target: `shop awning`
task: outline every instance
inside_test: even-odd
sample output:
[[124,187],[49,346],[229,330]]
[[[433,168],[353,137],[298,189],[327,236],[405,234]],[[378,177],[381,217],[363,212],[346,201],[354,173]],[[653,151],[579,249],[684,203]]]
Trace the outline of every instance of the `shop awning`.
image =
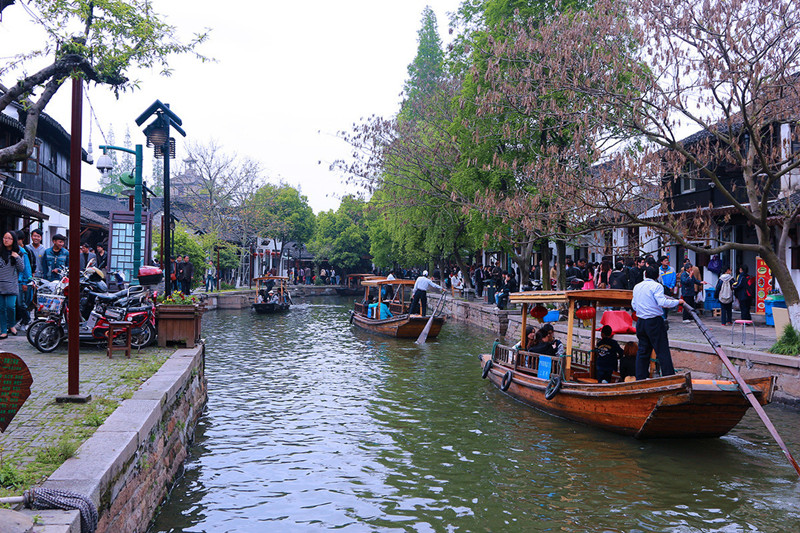
[[33,218],[41,221],[49,219],[49,216],[36,210],[30,208],[4,197],[0,196],[0,209],[9,212],[13,215],[17,215],[19,216]]

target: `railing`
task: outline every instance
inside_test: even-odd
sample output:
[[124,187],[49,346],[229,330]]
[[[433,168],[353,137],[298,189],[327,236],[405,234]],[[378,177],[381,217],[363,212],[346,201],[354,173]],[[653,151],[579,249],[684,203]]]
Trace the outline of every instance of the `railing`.
[[[540,356],[544,355],[526,351],[516,351],[511,347],[499,344],[495,344],[494,352],[491,359],[495,362],[513,366],[516,370],[537,375],[539,371]],[[564,357],[550,356],[551,360],[550,376],[563,375]]]

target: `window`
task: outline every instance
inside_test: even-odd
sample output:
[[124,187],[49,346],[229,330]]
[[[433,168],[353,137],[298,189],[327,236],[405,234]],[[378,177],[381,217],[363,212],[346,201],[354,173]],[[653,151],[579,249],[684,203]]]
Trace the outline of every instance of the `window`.
[[700,170],[693,162],[688,162],[685,167],[684,173],[679,177],[680,194],[696,191],[696,183],[699,176]]

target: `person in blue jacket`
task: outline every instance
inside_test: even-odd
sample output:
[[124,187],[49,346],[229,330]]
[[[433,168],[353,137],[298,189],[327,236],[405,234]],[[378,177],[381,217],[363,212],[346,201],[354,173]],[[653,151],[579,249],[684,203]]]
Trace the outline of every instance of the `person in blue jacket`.
[[30,316],[28,310],[32,298],[33,290],[31,286],[33,273],[32,264],[32,258],[29,251],[25,246],[25,233],[20,229],[16,234],[20,251],[20,255],[24,261],[23,271],[19,273],[18,277],[19,291],[19,296],[17,300],[17,313],[20,319],[19,324],[24,327],[28,325],[30,321]]
[[[675,295],[675,289],[677,282],[677,275],[674,269],[671,267],[668,256],[664,255],[659,258],[660,265],[658,272],[658,282],[662,284],[664,288],[664,294],[671,297]],[[663,312],[664,319],[668,319],[668,310],[666,307]]]
[[53,235],[53,246],[45,251],[44,260],[44,274],[49,281],[53,281],[59,279],[58,272],[68,267],[69,259],[69,251],[64,247],[66,239],[65,235],[59,234]]

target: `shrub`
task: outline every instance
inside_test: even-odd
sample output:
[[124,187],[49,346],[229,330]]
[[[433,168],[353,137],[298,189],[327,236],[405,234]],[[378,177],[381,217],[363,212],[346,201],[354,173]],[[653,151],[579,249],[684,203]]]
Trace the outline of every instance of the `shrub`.
[[786,355],[796,355],[800,354],[800,336],[791,324],[787,324],[780,338],[769,350],[772,353]]

